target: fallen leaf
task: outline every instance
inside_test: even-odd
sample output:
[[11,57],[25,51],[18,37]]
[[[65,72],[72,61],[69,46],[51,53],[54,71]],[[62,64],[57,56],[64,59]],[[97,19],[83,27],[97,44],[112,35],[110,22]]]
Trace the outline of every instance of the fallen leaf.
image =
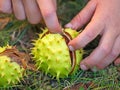
[[10,18],[7,17],[3,18],[1,16],[0,21],[0,30],[2,30],[8,23],[10,19]]
[[35,70],[35,69],[34,65],[29,64],[30,56],[27,54],[23,52],[20,52],[15,46],[11,48],[6,48],[6,50],[4,50],[4,51],[0,53],[0,55],[5,55],[11,58],[12,61],[17,63],[21,66],[26,69],[30,69]]

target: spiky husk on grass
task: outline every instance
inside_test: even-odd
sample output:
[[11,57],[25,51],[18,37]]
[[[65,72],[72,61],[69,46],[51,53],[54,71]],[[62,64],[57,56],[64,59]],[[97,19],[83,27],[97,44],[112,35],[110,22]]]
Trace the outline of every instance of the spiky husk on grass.
[[[58,78],[56,79],[63,78],[68,77],[68,76],[70,73],[72,69],[72,63],[76,62],[75,63],[74,69],[72,73],[75,73],[78,68],[80,62],[82,58],[83,53],[82,49],[80,50],[75,51],[75,57],[76,61],[72,61],[71,58],[70,52],[66,42],[66,40],[63,35],[58,34],[54,34],[48,33],[48,31],[49,30],[45,29],[42,34],[39,34],[39,38],[33,42],[34,46],[32,49],[32,54],[34,59],[36,63],[37,68],[45,72],[46,73],[48,73],[52,75],[52,76]],[[72,39],[76,37],[79,33],[74,30],[70,29],[66,29],[62,32],[67,32],[70,36]]]
[[14,85],[19,83],[22,78],[23,80],[23,74],[25,70],[21,65],[13,60],[14,56],[12,59],[9,55],[6,54],[10,53],[11,53],[13,52],[9,52],[7,53],[7,49],[8,51],[11,50],[12,50],[12,46],[3,46],[5,47],[0,47],[0,87],[8,87],[12,85]]
[[20,67],[20,65],[15,62],[12,62],[10,58],[6,56],[0,56],[0,87],[5,87],[17,84],[19,84],[17,83],[21,81],[19,80],[23,78],[23,75],[24,69]]

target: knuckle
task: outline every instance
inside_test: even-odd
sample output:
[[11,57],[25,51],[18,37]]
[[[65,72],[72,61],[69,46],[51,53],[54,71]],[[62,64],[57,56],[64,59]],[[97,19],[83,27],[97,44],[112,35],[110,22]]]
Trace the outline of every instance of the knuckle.
[[45,11],[44,11],[43,15],[45,18],[50,17],[55,13],[55,10],[47,10]]
[[83,19],[80,13],[78,14],[76,14],[78,15],[74,17],[71,22],[73,26],[73,27],[71,28],[76,29],[79,27],[80,23],[83,24]]
[[82,22],[81,14],[79,13],[74,19],[75,22]]
[[101,53],[102,52],[105,54],[109,54],[109,53],[111,50],[109,46],[110,45],[104,45],[100,46]]
[[73,26],[72,27],[73,29],[77,29],[82,26],[80,25],[83,25],[83,19],[80,13],[78,14],[77,15],[77,16],[73,18],[73,20],[71,22]]
[[95,32],[90,32],[86,34],[87,39],[90,40],[94,38],[95,36]]
[[114,49],[111,53],[112,58],[113,57],[117,57],[118,56],[118,52],[115,50]]

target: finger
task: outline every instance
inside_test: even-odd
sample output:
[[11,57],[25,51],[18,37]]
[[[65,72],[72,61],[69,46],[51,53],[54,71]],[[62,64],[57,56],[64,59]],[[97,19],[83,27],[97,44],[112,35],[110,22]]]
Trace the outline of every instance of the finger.
[[70,23],[69,23],[64,27],[68,27],[76,30],[76,29],[80,28],[84,25],[89,21],[90,21],[90,20],[93,15],[96,8],[96,4],[98,3],[91,1],[89,1],[89,2],[84,9],[80,12],[72,19]]
[[114,63],[116,66],[120,65],[120,57],[118,57],[115,61]]
[[[104,58],[106,59],[104,59],[100,62],[99,63],[97,66],[99,69],[103,69],[104,68],[114,61],[118,56],[120,53],[120,46],[119,48],[120,42],[120,36],[118,36],[116,40],[112,50],[109,55]],[[115,64],[120,64],[120,62],[118,58],[115,62]]]
[[55,6],[54,7],[53,3],[54,5],[53,0],[37,0],[38,3],[43,17],[47,27],[48,27],[49,31],[53,33],[62,33],[62,30],[60,24],[59,24],[56,12],[56,8],[54,8]]
[[115,45],[116,48],[115,49],[117,53],[118,51],[117,55],[118,53],[119,57],[114,61],[115,65],[120,65],[120,47],[119,48],[120,44],[120,34],[119,37],[118,37],[116,42]]
[[11,0],[0,0],[0,12],[7,13],[9,14],[12,13]]
[[[113,47],[116,37],[115,33],[111,32],[105,32],[100,42],[100,43],[96,49],[92,52],[88,58],[84,59],[81,63],[81,67],[84,71],[83,65],[86,65],[86,68],[89,69],[90,68],[91,69],[96,66],[98,66],[96,65],[100,63],[99,62],[105,58],[111,51]],[[109,31],[113,31],[115,30],[111,30]]]
[[25,10],[28,21],[32,24],[36,24],[40,22],[41,18],[40,10],[37,4],[36,0],[22,0],[24,5]]
[[81,33],[75,38],[68,43],[69,47],[71,51],[85,47],[85,46],[99,35],[102,30],[103,32],[104,27],[104,23],[99,21],[100,20],[96,18],[95,20],[91,20],[91,21]]
[[24,7],[22,1],[23,0],[12,0],[13,9],[15,16],[18,20],[24,20],[25,18],[25,14]]
[[55,0],[51,0],[54,2],[52,2],[55,9],[56,11],[57,7],[57,1]]

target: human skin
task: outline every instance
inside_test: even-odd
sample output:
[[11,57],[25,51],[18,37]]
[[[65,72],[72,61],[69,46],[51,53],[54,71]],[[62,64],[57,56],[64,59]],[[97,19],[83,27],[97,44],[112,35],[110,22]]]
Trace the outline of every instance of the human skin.
[[[76,30],[87,24],[86,28],[79,34],[76,38],[69,42],[69,47],[72,51],[85,47],[85,46],[99,35],[101,35],[101,39],[97,48],[87,57],[83,60],[82,61],[80,64],[81,69],[86,70],[94,68],[92,67],[97,67],[98,69],[102,69],[104,68],[114,61],[114,62],[116,65],[120,64],[120,58],[118,57],[120,53],[120,47],[119,49],[120,41],[120,22],[119,24],[120,16],[120,4],[119,6],[120,0],[89,0],[88,4],[84,7],[84,9],[77,14],[65,27],[69,27],[72,28]],[[30,23],[35,24],[39,23],[41,20],[43,18],[50,32],[55,33],[62,33],[61,27],[58,21],[57,15],[56,12],[56,0],[0,0],[0,11],[6,13],[14,13],[17,19],[22,20],[27,19]],[[12,7],[13,4],[13,9]]]
[[9,13],[14,13],[15,17],[19,20],[23,20],[27,18],[28,21],[32,24],[36,24],[41,23],[39,22],[43,19],[50,32],[55,33],[62,33],[61,27],[58,21],[57,15],[56,12],[56,0],[0,0],[0,12],[5,13],[11,14]]
[[84,9],[75,16],[66,26],[74,29],[78,29],[87,24],[87,25],[81,34],[79,34],[76,38],[69,42],[69,47],[71,51],[76,50],[85,47],[85,46],[99,35],[101,35],[101,39],[97,48],[87,57],[82,61],[80,65],[81,69],[85,70],[92,69],[95,67],[99,69],[103,69],[104,68],[114,61],[116,65],[120,64],[120,58],[118,57],[120,53],[120,46],[119,48],[120,42],[120,7],[119,2],[120,4],[120,0],[90,0]]

